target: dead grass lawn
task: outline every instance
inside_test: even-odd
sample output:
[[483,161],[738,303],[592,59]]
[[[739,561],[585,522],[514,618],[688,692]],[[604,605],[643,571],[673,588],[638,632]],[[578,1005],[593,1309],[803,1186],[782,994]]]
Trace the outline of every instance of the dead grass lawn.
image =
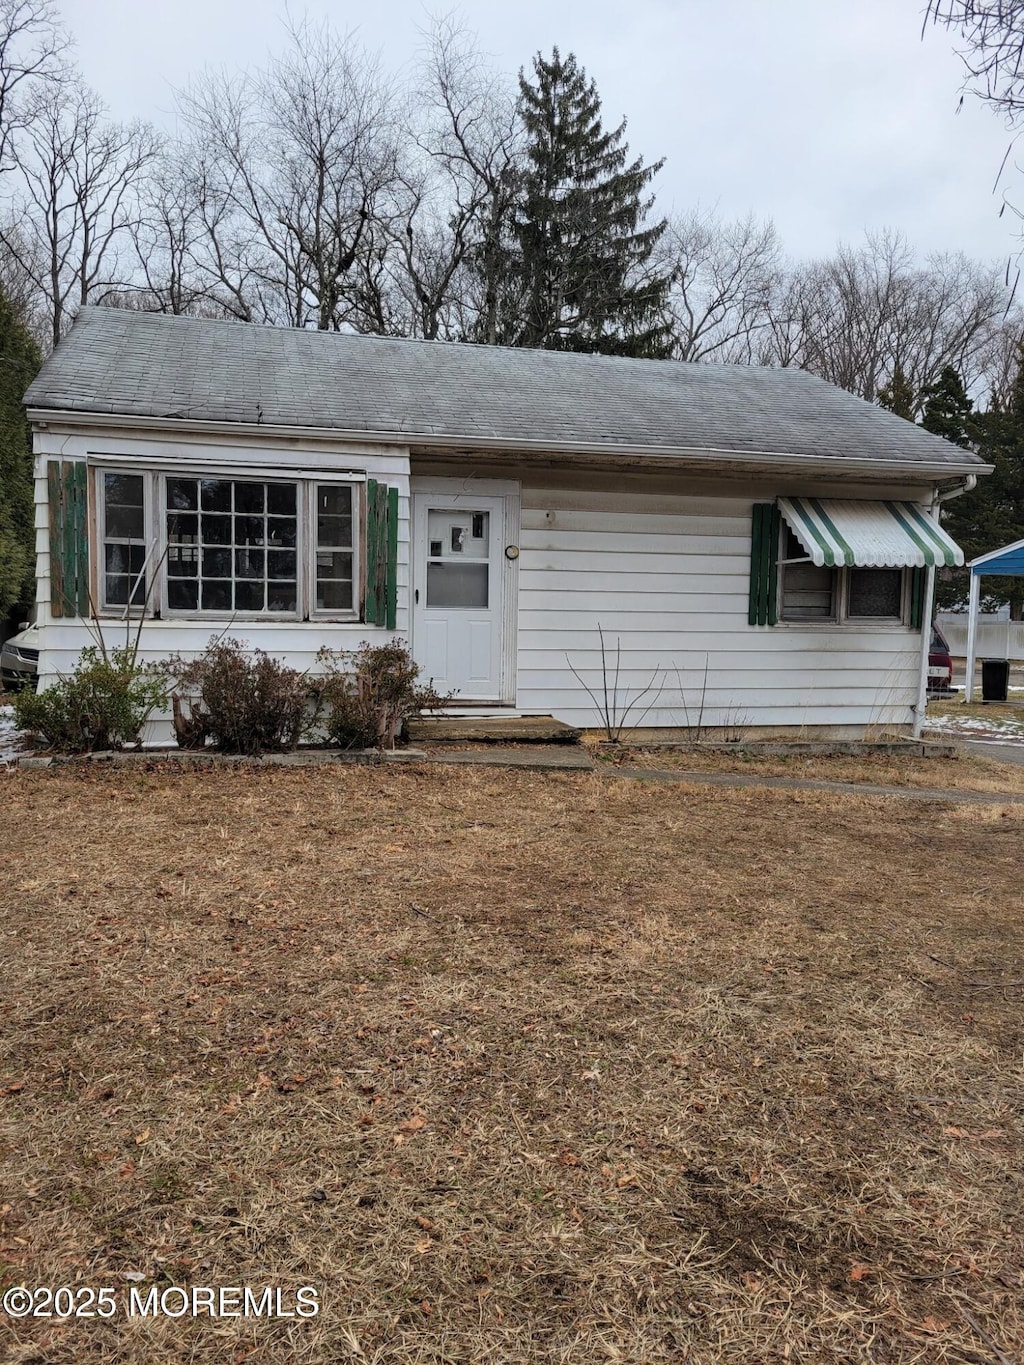
[[641,785],[591,777],[439,768],[103,771],[92,768],[6,775],[2,935],[4,1002],[0,1049],[0,1279],[6,1284],[152,1285],[319,1287],[323,1311],[312,1321],[150,1320],[0,1322],[0,1359],[53,1365],[160,1362],[495,1362],[978,1362],[1001,1365],[1024,1354],[1021,855],[1024,814],[1020,807],[935,805],[805,793]]

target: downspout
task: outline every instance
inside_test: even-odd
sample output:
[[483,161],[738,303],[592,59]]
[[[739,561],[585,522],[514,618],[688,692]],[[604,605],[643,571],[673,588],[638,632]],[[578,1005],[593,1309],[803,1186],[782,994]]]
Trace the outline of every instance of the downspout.
[[[914,720],[912,736],[915,741],[920,740],[927,707],[928,664],[934,603],[935,569],[934,563],[927,568],[924,598],[922,605],[918,700],[914,710]],[[941,503],[971,491],[977,484],[977,475],[967,475],[961,482],[944,492],[934,491],[929,512],[936,524],[939,520],[939,508]]]

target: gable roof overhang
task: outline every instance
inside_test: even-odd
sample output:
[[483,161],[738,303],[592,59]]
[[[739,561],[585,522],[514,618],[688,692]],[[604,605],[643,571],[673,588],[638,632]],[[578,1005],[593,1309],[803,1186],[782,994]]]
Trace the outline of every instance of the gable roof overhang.
[[262,423],[228,422],[52,408],[29,407],[28,418],[37,430],[53,427],[111,429],[176,436],[232,436],[292,443],[324,443],[405,447],[411,455],[452,459],[488,457],[511,459],[530,465],[572,464],[608,468],[652,468],[698,472],[762,473],[773,470],[781,474],[902,480],[936,485],[991,471],[993,467],[970,455],[961,463],[948,460],[928,462],[917,459],[872,457],[867,459],[781,450],[752,451],[706,447],[646,447],[632,443],[604,443],[598,448],[589,442],[542,441],[478,435],[467,441],[465,434],[372,431]]

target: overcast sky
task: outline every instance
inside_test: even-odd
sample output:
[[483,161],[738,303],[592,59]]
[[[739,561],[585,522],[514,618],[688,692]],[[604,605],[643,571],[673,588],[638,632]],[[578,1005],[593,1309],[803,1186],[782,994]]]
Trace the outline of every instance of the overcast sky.
[[[606,127],[627,116],[629,149],[650,161],[667,158],[656,185],[660,209],[714,208],[724,218],[752,212],[774,221],[792,257],[828,254],[840,240],[858,242],[866,229],[901,229],[919,254],[950,250],[1001,263],[1018,248],[1016,219],[998,214],[1001,197],[991,191],[1009,139],[998,118],[971,98],[957,114],[962,71],[949,34],[931,28],[922,39],[922,0],[532,0],[463,0],[462,4],[377,0],[376,7],[350,0],[294,0],[291,14],[329,20],[339,31],[351,30],[395,72],[411,67],[431,13],[457,13],[500,69],[513,75],[539,49],[573,51],[598,85]],[[205,65],[233,69],[258,63],[284,44],[282,0],[59,0],[85,75],[118,117],[142,116],[170,125],[174,90]],[[1007,191],[1024,208],[1024,176],[1012,172],[1004,178]]]

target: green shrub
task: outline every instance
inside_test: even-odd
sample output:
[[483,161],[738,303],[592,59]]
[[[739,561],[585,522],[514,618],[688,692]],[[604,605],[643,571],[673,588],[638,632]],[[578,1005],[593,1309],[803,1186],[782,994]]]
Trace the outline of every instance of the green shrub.
[[139,742],[141,730],[153,710],[167,705],[167,679],[158,671],[139,664],[135,648],[104,650],[91,646],[82,650],[73,674],[60,676],[55,683],[38,694],[25,690],[12,697],[18,727],[43,738],[51,747],[68,752],[89,752],[121,747]]
[[305,674],[258,650],[249,651],[245,642],[233,639],[214,639],[201,657],[190,661],[170,659],[165,667],[178,679],[172,695],[174,726],[178,744],[185,748],[200,748],[209,740],[225,751],[249,755],[294,749],[311,725],[310,686]]
[[438,709],[452,698],[438,694],[432,687],[417,686],[420,668],[412,659],[403,641],[374,646],[364,642],[357,651],[339,652],[322,649],[317,656],[323,672],[318,684],[319,699],[326,710],[321,723],[329,740],[338,747],[394,749],[407,720],[423,711]]

